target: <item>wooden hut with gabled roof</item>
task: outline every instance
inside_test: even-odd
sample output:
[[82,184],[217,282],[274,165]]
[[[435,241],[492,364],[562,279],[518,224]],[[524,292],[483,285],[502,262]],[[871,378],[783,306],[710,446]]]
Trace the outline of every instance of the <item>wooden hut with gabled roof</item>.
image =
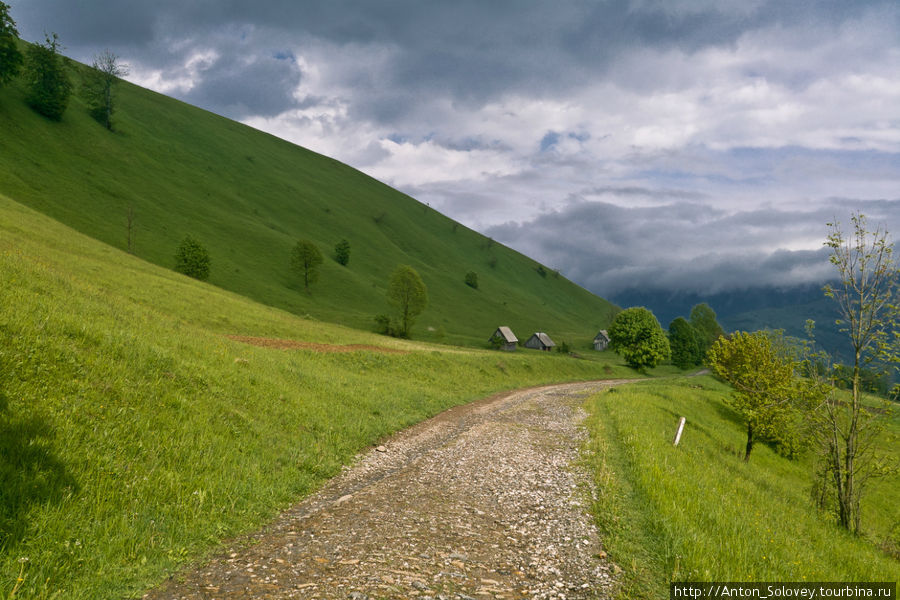
[[610,340],[607,330],[601,330],[595,337],[593,341],[593,346],[594,350],[601,351],[606,350],[609,344]]
[[489,339],[490,342],[494,343],[496,339],[500,339],[500,344],[498,348],[505,351],[516,351],[518,340],[509,327],[505,326],[499,326]]
[[525,343],[525,347],[547,351],[551,350],[556,345],[546,333],[542,332],[535,332]]

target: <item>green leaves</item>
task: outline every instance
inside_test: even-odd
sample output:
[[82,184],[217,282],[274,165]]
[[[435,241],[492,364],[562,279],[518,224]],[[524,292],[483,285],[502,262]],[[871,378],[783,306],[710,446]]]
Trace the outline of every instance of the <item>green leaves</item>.
[[59,43],[58,36],[54,33],[47,36],[44,44],[34,44],[27,49],[26,74],[29,89],[26,99],[26,103],[37,112],[52,120],[59,121],[66,110],[73,87],[64,66],[62,58],[59,53]]
[[427,288],[418,273],[411,267],[407,265],[401,265],[394,272],[391,277],[388,290],[388,300],[400,310],[400,330],[398,334],[402,337],[408,337],[412,325],[415,319],[424,309],[428,303]]
[[318,280],[319,274],[319,268],[324,260],[321,252],[315,244],[308,240],[299,240],[292,251],[291,258],[291,268],[299,275],[303,278],[305,289],[309,289],[310,284],[314,283]]
[[23,62],[23,57],[17,46],[18,33],[15,23],[9,14],[9,6],[0,1],[0,85],[5,84],[17,76],[21,69]]
[[628,365],[637,369],[651,368],[668,359],[671,353],[670,346],[666,336],[653,313],[644,307],[632,307],[621,312],[617,315],[608,331],[610,338],[610,347],[623,357]]
[[175,270],[181,273],[199,280],[203,281],[208,280],[211,260],[208,252],[202,244],[188,234],[182,241],[178,248],[175,257]]

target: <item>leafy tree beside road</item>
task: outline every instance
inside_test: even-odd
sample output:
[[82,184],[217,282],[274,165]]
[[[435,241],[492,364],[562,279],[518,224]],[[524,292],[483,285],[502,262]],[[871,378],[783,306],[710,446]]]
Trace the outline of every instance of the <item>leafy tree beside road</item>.
[[651,311],[643,307],[633,307],[622,311],[615,318],[608,331],[610,339],[610,347],[623,357],[629,366],[641,370],[654,367],[670,357],[670,346],[665,334],[656,318]]

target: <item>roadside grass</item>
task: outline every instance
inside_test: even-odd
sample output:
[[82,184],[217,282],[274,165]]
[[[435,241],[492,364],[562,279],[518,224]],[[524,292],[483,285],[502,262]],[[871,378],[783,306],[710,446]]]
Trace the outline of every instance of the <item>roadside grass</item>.
[[[688,379],[639,382],[600,393],[588,401],[590,442],[585,456],[595,474],[596,491],[594,513],[611,560],[624,570],[619,598],[668,598],[670,581],[900,581],[900,561],[878,547],[898,533],[896,529],[900,475],[874,481],[864,504],[864,536],[848,535],[814,507],[810,492],[812,469],[810,458],[794,461],[782,458],[764,444],[757,445],[748,464],[741,459],[745,433],[736,415],[722,402],[730,389],[708,376]],[[688,419],[679,447],[671,445],[680,416]],[[900,430],[895,420],[886,443],[897,453]]]
[[[0,195],[0,591],[0,597],[92,599],[139,597],[144,590],[230,540],[257,528],[335,474],[359,452],[390,433],[456,405],[499,391],[550,382],[636,376],[614,354],[601,352],[593,360],[579,360],[555,353],[481,351],[406,342],[291,315],[204,283],[197,282],[97,242]],[[365,351],[330,353],[262,348],[231,341],[225,334],[267,336],[323,343],[375,345],[408,351],[404,355]]]
[[[567,341],[578,351],[589,349],[593,335],[610,324],[617,308],[545,267],[541,277],[537,262],[456,222],[433,209],[344,164],[243,125],[123,81],[118,85],[115,131],[110,132],[93,120],[77,94],[60,122],[50,122],[26,106],[21,78],[0,90],[0,193],[121,250],[128,247],[127,213],[133,213],[133,253],[149,262],[172,269],[177,246],[187,233],[202,243],[211,255],[210,283],[271,306],[360,329],[375,330],[374,316],[393,311],[385,296],[390,275],[400,263],[414,266],[428,286],[430,303],[412,331],[417,340],[481,347],[498,325],[508,325],[524,340],[536,331],[547,331],[556,342]],[[325,257],[319,281],[307,291],[289,266],[290,250],[300,238],[314,241]],[[344,238],[352,245],[349,265],[341,266],[333,257],[335,245]],[[463,282],[467,271],[478,272],[479,289],[473,289]],[[84,68],[72,62],[71,72],[77,83]]]

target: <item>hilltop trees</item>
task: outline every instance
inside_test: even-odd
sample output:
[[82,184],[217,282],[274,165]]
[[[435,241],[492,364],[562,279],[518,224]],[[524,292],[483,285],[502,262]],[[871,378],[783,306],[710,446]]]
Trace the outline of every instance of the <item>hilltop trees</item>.
[[318,281],[319,269],[324,260],[321,252],[315,244],[308,240],[299,240],[292,251],[291,258],[291,267],[303,280],[305,289],[309,290],[309,285]]
[[615,318],[608,331],[610,338],[610,347],[623,357],[628,365],[639,370],[655,366],[670,357],[670,348],[669,343],[658,321],[651,311],[643,307],[633,307],[622,311]]
[[127,66],[120,63],[118,57],[108,49],[94,56],[91,70],[84,83],[83,92],[88,103],[90,115],[109,130],[112,130],[112,114],[114,110],[114,88],[120,78],[128,74]]
[[26,98],[26,103],[37,112],[50,119],[59,121],[66,110],[73,87],[66,71],[63,59],[59,53],[60,46],[57,34],[54,33],[46,36],[44,44],[35,44],[30,46],[27,51],[26,72],[28,83],[28,92]]
[[210,257],[208,252],[204,246],[190,235],[186,235],[179,246],[175,256],[175,270],[190,277],[203,281],[208,280],[210,269]]
[[9,14],[9,7],[5,2],[0,2],[0,86],[4,85],[17,76],[21,69],[23,62],[23,57],[17,45],[18,32],[14,21]]

